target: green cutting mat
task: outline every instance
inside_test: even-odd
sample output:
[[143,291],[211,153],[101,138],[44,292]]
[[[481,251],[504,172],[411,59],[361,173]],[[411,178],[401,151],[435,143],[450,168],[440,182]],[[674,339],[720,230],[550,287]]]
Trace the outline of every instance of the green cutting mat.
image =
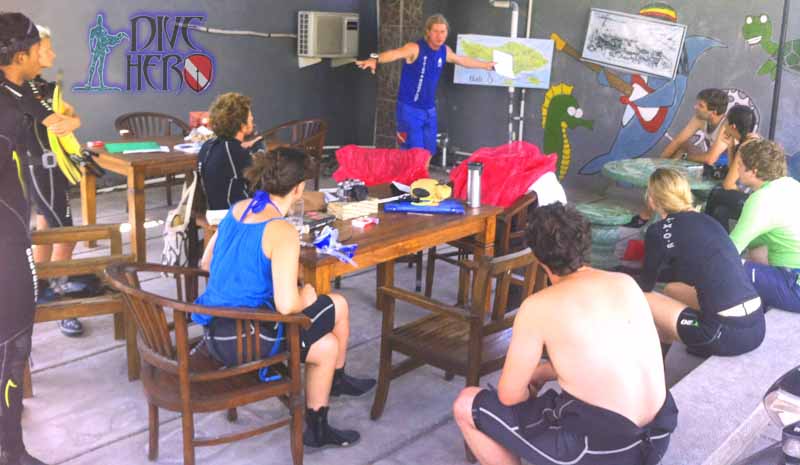
[[138,141],[136,142],[105,143],[105,148],[108,153],[120,153],[131,150],[159,150],[161,145],[154,141]]

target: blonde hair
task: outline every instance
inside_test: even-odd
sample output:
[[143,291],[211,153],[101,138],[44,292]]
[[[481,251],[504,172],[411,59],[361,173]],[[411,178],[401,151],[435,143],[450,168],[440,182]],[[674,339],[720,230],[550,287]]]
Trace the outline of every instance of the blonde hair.
[[430,31],[434,24],[443,24],[447,27],[448,33],[450,29],[449,23],[445,17],[441,14],[435,14],[428,17],[425,24],[425,30]]
[[51,38],[51,32],[50,28],[47,27],[42,25],[37,24],[36,27],[38,31],[41,40],[42,39]]
[[691,210],[694,210],[693,197],[689,183],[685,176],[680,172],[676,170],[667,168],[658,168],[651,175],[648,182],[648,186],[646,196],[657,208],[662,209],[668,214]]

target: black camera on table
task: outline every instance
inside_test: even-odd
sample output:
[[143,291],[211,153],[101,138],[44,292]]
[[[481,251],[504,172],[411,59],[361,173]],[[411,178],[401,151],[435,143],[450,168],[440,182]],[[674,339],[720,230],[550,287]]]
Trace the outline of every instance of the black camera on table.
[[730,169],[728,165],[720,165],[722,166],[703,164],[703,178],[709,180],[723,180],[727,176],[729,169]]
[[336,194],[341,201],[362,201],[367,199],[368,193],[367,187],[363,181],[356,179],[347,179],[338,183]]

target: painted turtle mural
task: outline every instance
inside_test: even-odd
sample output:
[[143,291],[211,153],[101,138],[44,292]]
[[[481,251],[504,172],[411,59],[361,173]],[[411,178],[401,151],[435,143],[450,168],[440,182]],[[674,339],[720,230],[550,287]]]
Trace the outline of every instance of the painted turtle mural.
[[[770,57],[759,69],[756,74],[760,75],[769,74],[773,80],[776,78],[777,66],[778,42],[772,40],[773,29],[773,25],[771,20],[767,14],[746,16],[742,31],[745,41],[751,46],[760,46]],[[800,73],[800,39],[796,39],[785,42],[784,46],[784,52],[783,61],[784,69],[798,73]]]

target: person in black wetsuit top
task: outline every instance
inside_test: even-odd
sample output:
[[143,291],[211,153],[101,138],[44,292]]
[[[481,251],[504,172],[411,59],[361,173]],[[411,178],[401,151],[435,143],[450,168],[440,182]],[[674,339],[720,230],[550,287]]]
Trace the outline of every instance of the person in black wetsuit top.
[[[30,354],[36,291],[36,278],[30,241],[29,220],[30,210],[23,177],[25,158],[21,153],[26,153],[25,137],[32,120],[48,116],[37,112],[30,91],[26,89],[25,82],[39,74],[39,34],[33,22],[20,13],[0,13],[0,239],[0,295],[4,301],[0,309],[0,382],[0,465],[44,465],[40,461],[29,455],[23,442],[21,422],[22,408],[23,372]],[[50,123],[59,118],[51,118]]]
[[[692,196],[688,182],[682,174],[672,169],[658,169],[650,176],[646,198],[648,205],[664,219],[650,226],[645,237],[645,260],[639,283],[649,302],[665,352],[673,341],[680,340],[686,345],[689,352],[702,356],[719,355],[731,356],[746,353],[758,347],[764,338],[765,324],[761,301],[746,273],[735,246],[722,226],[710,216],[693,210]],[[663,293],[652,292],[657,281],[668,283]]]
[[203,189],[207,199],[207,210],[226,210],[238,202],[249,197],[248,186],[243,171],[252,164],[252,156],[250,150],[259,138],[245,141],[245,138],[253,132],[253,120],[250,97],[231,92],[220,95],[213,101],[209,111],[210,124],[216,136],[203,144],[198,156],[198,168]]

